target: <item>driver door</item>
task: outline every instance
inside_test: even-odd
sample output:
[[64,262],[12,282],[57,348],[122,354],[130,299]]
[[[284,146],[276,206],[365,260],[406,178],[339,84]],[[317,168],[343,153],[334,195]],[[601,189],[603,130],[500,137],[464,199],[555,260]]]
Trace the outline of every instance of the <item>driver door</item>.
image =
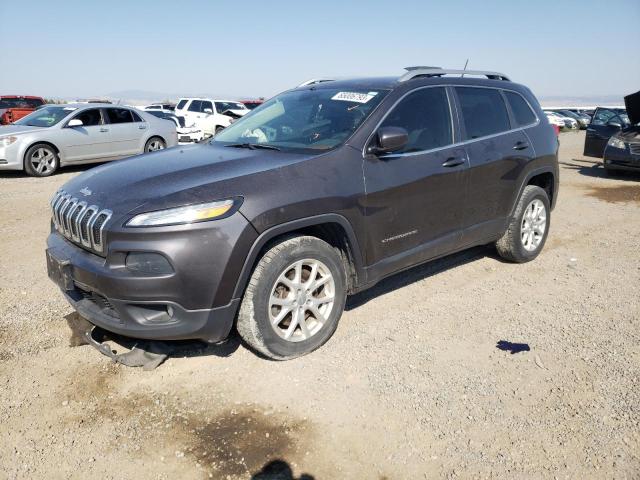
[[[60,130],[60,137],[59,144],[63,157],[64,163],[73,163],[101,159],[110,155],[110,136],[108,124],[106,125],[100,108],[94,108],[81,111],[70,118]],[[81,120],[84,125],[75,127],[69,127],[68,124],[73,119]]]
[[445,87],[429,87],[416,90],[408,94],[394,107],[383,121],[379,127],[401,127],[408,132],[408,142],[400,151],[381,155],[367,155],[364,162],[366,228],[368,232],[366,239],[367,264],[372,265],[376,275],[385,275],[455,249],[462,237],[462,219],[467,192],[466,183],[468,163],[464,147],[454,145],[454,133],[451,104]]
[[584,150],[584,155],[593,157],[602,158],[604,154],[605,147],[610,137],[620,131],[624,123],[617,113],[607,108],[597,108],[590,124],[586,130]]

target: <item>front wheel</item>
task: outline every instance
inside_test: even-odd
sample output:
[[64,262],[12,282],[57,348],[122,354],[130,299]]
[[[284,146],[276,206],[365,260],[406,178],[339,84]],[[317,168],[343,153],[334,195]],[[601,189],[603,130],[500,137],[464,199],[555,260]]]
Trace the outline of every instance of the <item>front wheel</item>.
[[145,153],[161,150],[166,148],[166,144],[164,140],[162,138],[158,137],[152,137],[152,138],[148,140],[145,146]]
[[550,202],[546,191],[538,186],[528,185],[523,191],[518,202],[515,212],[504,235],[496,243],[496,248],[500,256],[507,260],[518,263],[528,262],[536,258],[541,251],[546,241],[550,224]]
[[334,333],[344,308],[346,297],[346,274],[340,255],[333,247],[318,238],[307,236],[300,236],[288,239],[270,248],[259,261],[254,270],[244,295],[238,316],[237,330],[248,345],[269,358],[280,360],[292,359],[311,352],[323,345]]
[[36,144],[29,148],[25,155],[24,167],[27,174],[37,177],[44,177],[52,175],[59,168],[59,156],[53,147],[47,144]]

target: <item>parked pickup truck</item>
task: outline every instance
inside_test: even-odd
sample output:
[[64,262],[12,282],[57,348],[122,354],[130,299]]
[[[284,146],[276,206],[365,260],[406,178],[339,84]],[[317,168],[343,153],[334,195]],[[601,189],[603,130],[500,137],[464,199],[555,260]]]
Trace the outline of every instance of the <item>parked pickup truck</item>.
[[41,106],[45,103],[43,98],[34,96],[24,96],[7,95],[3,96],[0,96],[0,124],[6,125],[10,124],[32,112],[37,108]]

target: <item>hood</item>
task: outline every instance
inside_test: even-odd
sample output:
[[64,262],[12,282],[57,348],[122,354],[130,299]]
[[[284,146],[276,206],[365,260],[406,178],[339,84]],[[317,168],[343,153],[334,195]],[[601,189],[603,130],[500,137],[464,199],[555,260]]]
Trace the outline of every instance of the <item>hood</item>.
[[11,135],[15,135],[25,133],[29,133],[40,130],[44,130],[50,127],[39,127],[31,126],[17,125],[11,124],[13,125],[4,125],[0,126],[0,136]]
[[262,171],[274,169],[310,158],[312,156],[273,151],[226,147],[214,144],[205,143],[188,146],[172,148],[109,163],[92,169],[74,178],[61,187],[67,193],[91,204],[112,210],[116,214],[136,213],[204,202],[245,195],[257,187],[253,178],[243,178]]
[[627,115],[628,115],[630,122],[633,125],[640,123],[640,91],[637,92],[624,97]]

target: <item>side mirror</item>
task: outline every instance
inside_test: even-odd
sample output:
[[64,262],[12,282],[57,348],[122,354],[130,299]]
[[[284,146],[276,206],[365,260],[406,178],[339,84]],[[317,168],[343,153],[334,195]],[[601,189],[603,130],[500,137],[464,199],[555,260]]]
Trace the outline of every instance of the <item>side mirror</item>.
[[387,126],[379,129],[377,133],[377,145],[374,145],[369,148],[369,153],[377,154],[390,153],[402,149],[408,142],[408,132],[403,128],[399,127]]
[[79,127],[83,126],[83,124],[82,120],[78,119],[73,119],[69,121],[67,125],[69,127]]
[[622,125],[621,123],[614,120],[615,121],[609,121],[607,124],[607,126],[614,127],[620,129],[622,129]]
[[209,108],[205,108],[203,111],[204,113],[211,114],[213,113],[213,110]]

